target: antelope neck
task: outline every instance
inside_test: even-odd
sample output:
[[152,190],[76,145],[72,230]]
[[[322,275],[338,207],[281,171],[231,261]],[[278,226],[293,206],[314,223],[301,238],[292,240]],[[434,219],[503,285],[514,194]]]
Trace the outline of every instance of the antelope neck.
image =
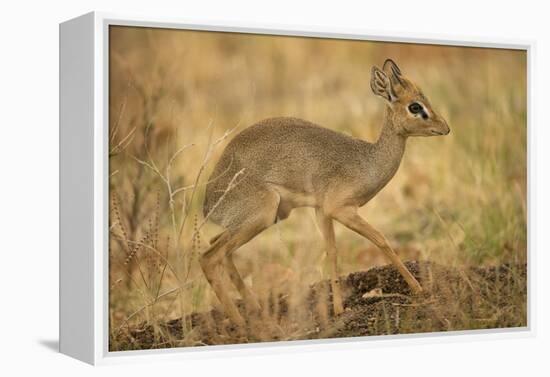
[[378,140],[373,144],[371,157],[376,173],[376,177],[379,179],[382,186],[386,184],[393,176],[396,172],[401,162],[404,153],[407,137],[399,133],[393,123],[393,115],[392,110],[388,107],[385,112],[384,119],[384,123]]

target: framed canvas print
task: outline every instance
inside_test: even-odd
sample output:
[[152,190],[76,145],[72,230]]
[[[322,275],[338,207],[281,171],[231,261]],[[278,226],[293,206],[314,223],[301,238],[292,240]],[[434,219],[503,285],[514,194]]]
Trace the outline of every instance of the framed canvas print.
[[290,29],[241,25],[211,25],[90,13],[60,25],[60,195],[61,199],[60,302],[60,351],[90,363],[152,357],[264,352],[271,350],[377,344],[371,340],[421,341],[429,336],[489,337],[505,333],[525,334],[531,332],[528,240],[529,198],[528,172],[529,66],[532,44],[478,40],[433,40],[418,36],[388,35],[345,30]]

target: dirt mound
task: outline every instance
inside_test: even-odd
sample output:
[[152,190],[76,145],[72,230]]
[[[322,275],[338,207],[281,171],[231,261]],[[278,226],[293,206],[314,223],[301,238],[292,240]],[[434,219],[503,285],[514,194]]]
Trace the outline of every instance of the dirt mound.
[[[420,282],[426,291],[420,295],[412,296],[409,288],[396,269],[389,265],[353,273],[341,278],[345,310],[340,316],[333,316],[330,303],[331,296],[329,283],[325,281],[313,285],[299,315],[291,309],[292,297],[284,296],[272,299],[268,313],[264,313],[264,318],[252,321],[246,335],[240,333],[218,309],[205,313],[194,313],[183,320],[177,319],[154,326],[145,323],[119,336],[117,343],[121,349],[143,349],[182,346],[224,344],[263,341],[309,339],[459,330],[526,326],[527,300],[526,265],[508,265],[457,269],[428,262],[407,262],[406,266]],[[277,323],[279,331],[271,332],[265,322]]]
[[454,269],[430,263],[408,262],[407,267],[420,281],[426,292],[416,297],[411,297],[409,288],[396,270],[387,266],[350,274],[345,281],[348,291],[346,302],[347,311],[338,319],[332,329],[331,336],[338,337],[411,333],[489,328],[516,327],[526,325],[526,266],[501,265],[497,267],[473,268],[465,270]]

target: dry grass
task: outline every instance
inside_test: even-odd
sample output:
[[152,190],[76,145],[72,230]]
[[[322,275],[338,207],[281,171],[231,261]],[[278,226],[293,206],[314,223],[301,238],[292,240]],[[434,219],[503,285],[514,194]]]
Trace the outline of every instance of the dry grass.
[[[205,182],[220,152],[234,133],[269,116],[295,116],[368,140],[376,140],[381,124],[383,104],[369,90],[370,67],[391,56],[408,76],[417,82],[449,123],[453,132],[446,138],[411,138],[400,170],[386,188],[360,212],[385,233],[403,259],[425,260],[461,269],[480,265],[525,264],[526,256],[526,54],[518,51],[277,37],[116,27],[111,29],[110,92],[110,313],[111,349],[125,349],[116,336],[143,322],[153,327],[157,347],[195,345],[209,342],[196,334],[191,319],[179,321],[180,336],[169,335],[163,323],[219,306],[201,272],[196,259],[219,229],[203,219],[201,209]],[[240,249],[234,260],[246,281],[267,303],[279,294],[288,295],[288,332],[312,325],[304,306],[309,285],[327,278],[322,241],[310,209],[299,209],[287,220],[271,228]],[[341,275],[387,263],[371,244],[345,228],[336,226]]]

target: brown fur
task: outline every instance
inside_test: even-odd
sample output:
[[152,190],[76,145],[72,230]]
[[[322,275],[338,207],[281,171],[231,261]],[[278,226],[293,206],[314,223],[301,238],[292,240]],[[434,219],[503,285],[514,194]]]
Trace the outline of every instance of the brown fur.
[[[332,226],[333,218],[363,235],[385,251],[390,260],[398,267],[413,289],[418,291],[420,286],[399,260],[383,236],[357,215],[356,210],[370,200],[385,186],[398,170],[408,136],[427,136],[448,134],[450,130],[446,123],[432,108],[428,100],[415,84],[403,76],[395,63],[388,59],[381,70],[373,66],[371,81],[372,91],[386,100],[384,123],[379,139],[373,143],[354,138],[297,118],[283,117],[266,119],[242,131],[226,147],[212,174],[208,185],[203,209],[204,215],[227,230],[225,243],[223,237],[217,238],[209,251],[205,253],[201,262],[208,278],[214,286],[220,286],[214,267],[227,255],[272,224],[289,216],[293,208],[306,206],[316,208],[319,222],[327,244],[334,292],[337,288],[336,250]],[[235,321],[242,322],[229,300],[219,287],[216,293]],[[421,103],[425,116],[411,113],[408,106],[414,102]],[[251,297],[251,292],[233,276],[235,284],[244,296]],[[335,293],[334,306],[337,313],[342,311],[339,293]]]

